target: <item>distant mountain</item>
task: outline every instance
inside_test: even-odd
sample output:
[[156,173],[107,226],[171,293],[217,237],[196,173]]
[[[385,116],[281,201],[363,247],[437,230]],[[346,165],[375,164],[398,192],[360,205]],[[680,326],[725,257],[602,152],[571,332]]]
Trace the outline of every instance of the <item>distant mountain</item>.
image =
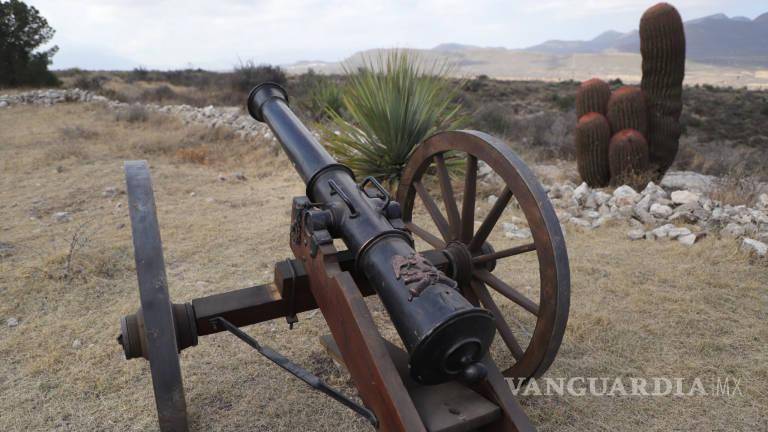
[[[742,17],[730,18],[724,14],[716,14],[684,22],[687,45],[687,55],[688,59],[707,64],[726,66],[768,67],[768,12],[753,19]],[[638,30],[626,33],[607,31],[588,41],[572,41],[552,40],[527,48],[526,51],[564,55],[583,53],[620,52],[639,53],[639,37]]]

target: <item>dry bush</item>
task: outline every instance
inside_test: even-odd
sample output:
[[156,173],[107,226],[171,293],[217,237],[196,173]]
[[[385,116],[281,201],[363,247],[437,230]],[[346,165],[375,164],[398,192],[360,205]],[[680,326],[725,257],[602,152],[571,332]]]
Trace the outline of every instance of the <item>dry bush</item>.
[[172,88],[167,85],[161,85],[156,87],[155,87],[144,90],[141,94],[140,99],[145,102],[154,102],[158,103],[178,100],[179,96]]
[[725,204],[753,206],[757,198],[761,192],[759,179],[753,176],[745,175],[744,171],[732,171],[732,172],[720,178],[711,194],[711,198]]
[[203,145],[197,147],[183,148],[176,150],[175,155],[176,158],[184,162],[193,163],[198,164],[205,165],[209,163],[209,151],[207,146]]
[[75,126],[66,126],[60,129],[60,132],[63,138],[67,140],[86,140],[96,138],[99,134],[94,130],[90,129],[77,125]]
[[45,160],[48,162],[56,162],[72,158],[72,159],[85,160],[90,158],[89,153],[81,143],[71,140],[63,140],[53,144],[53,145],[48,146],[45,152]]
[[136,104],[129,107],[117,110],[115,114],[115,120],[119,122],[137,123],[141,122],[145,122],[150,119],[150,114],[148,110],[141,105]]

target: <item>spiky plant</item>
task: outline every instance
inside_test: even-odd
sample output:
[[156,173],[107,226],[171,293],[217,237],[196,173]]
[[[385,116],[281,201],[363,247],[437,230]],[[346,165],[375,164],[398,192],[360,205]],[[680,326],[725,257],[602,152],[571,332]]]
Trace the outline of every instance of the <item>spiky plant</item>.
[[344,102],[342,98],[343,94],[343,88],[331,80],[326,78],[321,78],[315,84],[310,91],[309,100],[307,107],[314,119],[318,120],[331,119],[333,114],[342,115]]
[[450,69],[443,63],[426,64],[405,51],[392,51],[387,54],[363,59],[364,66],[352,72],[348,69],[349,78],[343,97],[345,117],[329,111],[332,121],[324,130],[325,139],[330,151],[338,160],[351,168],[361,177],[371,175],[394,186],[399,179],[405,165],[415,146],[436,131],[458,127],[463,120],[459,114],[459,105],[453,102],[459,87],[445,78]]

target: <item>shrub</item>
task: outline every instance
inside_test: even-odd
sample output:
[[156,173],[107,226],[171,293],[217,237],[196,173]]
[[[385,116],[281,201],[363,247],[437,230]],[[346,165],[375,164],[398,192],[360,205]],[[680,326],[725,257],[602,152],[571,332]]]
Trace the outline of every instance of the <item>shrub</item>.
[[115,117],[116,121],[120,122],[123,121],[130,123],[146,122],[150,118],[149,113],[146,108],[140,105],[131,105],[130,107],[119,110],[116,112]]
[[307,109],[315,120],[331,119],[333,115],[342,116],[343,106],[343,92],[341,87],[328,79],[320,79],[310,91]]
[[445,65],[435,63],[428,67],[404,51],[393,51],[376,59],[364,58],[365,67],[359,69],[354,73],[347,72],[350,76],[343,99],[349,121],[332,112],[332,125],[323,129],[330,150],[337,158],[361,176],[374,176],[393,185],[398,181],[408,158],[417,144],[436,131],[457,126],[461,119],[458,113],[460,107],[452,103],[458,91],[457,85],[445,79],[448,71]]
[[160,86],[147,89],[143,91],[140,97],[141,101],[160,102],[176,99],[178,95],[167,85],[160,85]]
[[495,135],[506,136],[510,131],[512,127],[512,115],[506,107],[498,103],[488,103],[481,105],[479,109],[472,115],[472,127]]
[[280,66],[265,65],[256,65],[252,60],[241,63],[235,67],[232,76],[231,85],[234,90],[238,91],[247,92],[257,85],[266,82],[272,82],[283,85],[287,82],[286,74]]
[[83,74],[85,75],[80,75],[74,80],[73,85],[75,87],[83,90],[94,91],[101,91],[103,88],[103,83],[106,79],[104,77],[87,75]]

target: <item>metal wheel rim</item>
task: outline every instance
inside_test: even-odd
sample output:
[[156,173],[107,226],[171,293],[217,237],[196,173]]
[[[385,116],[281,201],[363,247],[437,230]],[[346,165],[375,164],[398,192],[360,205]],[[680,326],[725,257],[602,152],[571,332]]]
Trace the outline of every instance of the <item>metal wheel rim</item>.
[[[521,358],[503,372],[505,376],[521,379],[541,376],[553,362],[563,338],[569,312],[570,280],[568,258],[565,243],[559,222],[546,193],[531,171],[505,143],[485,133],[467,130],[443,132],[433,135],[415,148],[406,166],[397,195],[403,209],[403,222],[411,223],[414,202],[417,194],[414,183],[419,181],[431,164],[434,156],[449,151],[463,152],[487,163],[503,180],[519,203],[531,229],[539,263],[540,293],[539,313],[531,339]],[[473,277],[473,284],[482,283]]]
[[126,161],[125,166],[126,182],[137,276],[145,329],[145,335],[160,429],[164,432],[188,431],[186,408],[171,301],[168,291],[162,247],[150,174],[146,161]]

